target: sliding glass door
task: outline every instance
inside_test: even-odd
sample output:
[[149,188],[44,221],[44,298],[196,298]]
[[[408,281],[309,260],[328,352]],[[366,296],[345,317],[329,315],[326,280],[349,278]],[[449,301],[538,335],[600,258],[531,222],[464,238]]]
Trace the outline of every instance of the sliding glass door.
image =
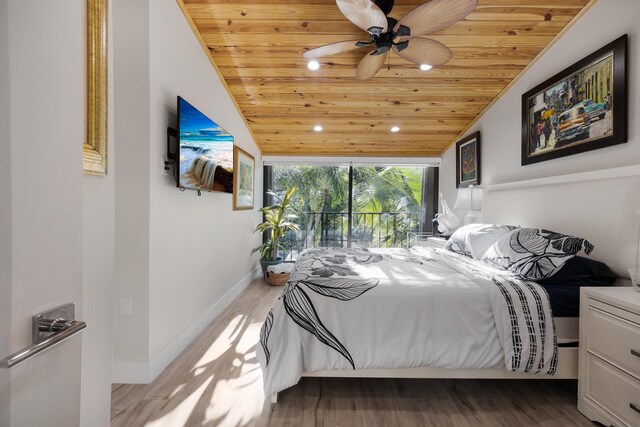
[[[425,208],[433,207],[433,195],[438,192],[429,176],[435,176],[428,168],[416,166],[386,166],[382,165],[336,166],[292,165],[281,165],[265,166],[265,189],[271,189],[277,194],[284,194],[288,188],[295,186],[297,190],[294,200],[294,205],[299,214],[298,223],[301,229],[295,233],[288,233],[283,240],[286,251],[283,255],[288,260],[295,260],[302,250],[315,247],[406,247],[408,233],[429,230],[434,212],[425,214]],[[266,197],[265,204],[273,202]]]
[[[297,221],[301,229],[296,233],[290,232],[286,234],[283,240],[283,246],[286,250],[285,259],[296,259],[298,254],[304,249],[314,247],[347,247],[346,241],[348,233],[349,168],[348,166],[331,166],[277,165],[271,167],[272,183],[270,187],[265,179],[265,188],[271,188],[277,195],[282,195],[290,188],[295,186],[297,190],[293,200],[293,204],[299,216]],[[265,201],[266,205],[272,201]]]
[[407,233],[421,230],[421,217],[424,167],[372,166],[353,166],[353,174],[352,223],[351,238],[352,246],[361,247],[399,247],[406,246]]

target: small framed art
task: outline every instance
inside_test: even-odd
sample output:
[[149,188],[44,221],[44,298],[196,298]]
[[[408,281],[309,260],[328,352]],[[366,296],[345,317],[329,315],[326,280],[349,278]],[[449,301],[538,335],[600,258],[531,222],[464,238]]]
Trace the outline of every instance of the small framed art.
[[462,188],[480,184],[480,132],[476,132],[456,142],[456,188]]
[[255,178],[255,158],[245,151],[234,145],[234,167],[233,171],[234,175],[233,180],[233,210],[242,210],[253,209],[254,205],[254,196],[255,190],[254,186]]

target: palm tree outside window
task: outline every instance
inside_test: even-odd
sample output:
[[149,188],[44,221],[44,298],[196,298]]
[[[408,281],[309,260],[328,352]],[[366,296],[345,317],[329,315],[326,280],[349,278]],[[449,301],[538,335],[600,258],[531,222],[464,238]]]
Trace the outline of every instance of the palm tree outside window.
[[[293,203],[300,216],[298,222],[301,230],[288,233],[283,239],[284,255],[286,260],[295,260],[303,249],[314,247],[403,247],[407,245],[407,236],[409,232],[431,231],[431,221],[437,210],[437,168],[417,166],[387,166],[383,165],[361,166],[342,165],[332,166],[286,164],[265,166],[264,182],[265,190],[270,189],[279,195],[294,185],[297,189]],[[271,203],[266,197],[265,204]]]

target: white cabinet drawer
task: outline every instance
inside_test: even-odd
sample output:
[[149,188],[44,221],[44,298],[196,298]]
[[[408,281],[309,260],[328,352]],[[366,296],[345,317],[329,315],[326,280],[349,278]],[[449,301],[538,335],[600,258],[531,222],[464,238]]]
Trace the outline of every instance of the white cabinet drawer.
[[640,381],[636,380],[594,356],[590,355],[587,362],[587,380],[586,391],[587,397],[591,399],[603,407],[625,423],[630,426],[640,426],[640,413],[632,408],[633,405],[640,411]]
[[589,334],[587,351],[597,355],[635,376],[640,378],[640,325],[628,321],[592,307],[588,308],[588,322]]

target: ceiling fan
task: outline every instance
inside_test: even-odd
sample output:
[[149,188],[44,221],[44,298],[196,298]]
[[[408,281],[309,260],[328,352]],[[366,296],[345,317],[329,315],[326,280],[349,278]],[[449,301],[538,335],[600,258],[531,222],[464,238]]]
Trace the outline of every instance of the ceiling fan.
[[435,40],[421,36],[445,28],[462,19],[476,8],[478,0],[431,0],[411,11],[399,21],[389,15],[394,5],[394,0],[336,0],[337,5],[346,18],[359,27],[367,31],[370,37],[369,41],[350,40],[333,43],[310,50],[303,54],[304,58],[319,58],[363,47],[373,47],[372,51],[361,60],[356,69],[356,79],[365,80],[374,76],[384,64],[390,50],[406,60],[419,65],[438,66],[448,62],[452,55],[451,51],[443,44]]

